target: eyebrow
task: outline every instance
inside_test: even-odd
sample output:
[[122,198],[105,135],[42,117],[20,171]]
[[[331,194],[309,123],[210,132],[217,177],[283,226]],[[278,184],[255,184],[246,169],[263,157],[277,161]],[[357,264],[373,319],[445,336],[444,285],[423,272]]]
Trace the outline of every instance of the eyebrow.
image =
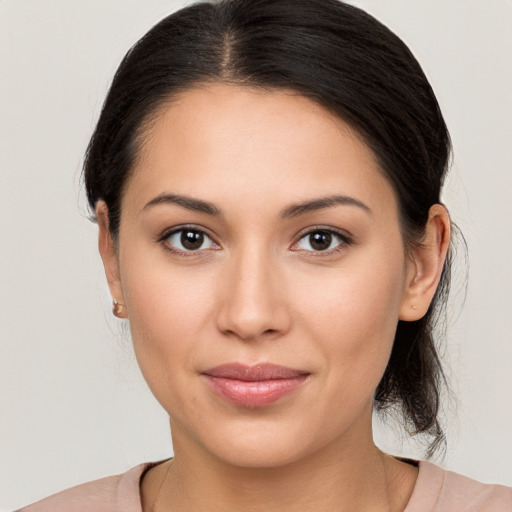
[[143,211],[152,207],[163,204],[174,204],[190,210],[218,217],[222,216],[222,211],[212,203],[205,201],[177,194],[164,193],[156,197],[150,201],[144,206]]
[[281,211],[280,216],[284,219],[296,217],[308,213],[340,205],[347,206],[354,206],[360,208],[372,216],[372,210],[364,203],[352,197],[343,195],[332,195],[294,204]]
[[[284,219],[292,218],[312,212],[340,205],[347,206],[354,206],[360,208],[371,215],[372,211],[366,204],[352,197],[343,195],[333,195],[300,202],[290,205],[280,212],[280,217]],[[194,211],[217,217],[222,217],[222,211],[212,203],[206,201],[177,194],[165,193],[156,197],[150,201],[143,207],[143,211],[152,207],[163,204],[173,204]]]

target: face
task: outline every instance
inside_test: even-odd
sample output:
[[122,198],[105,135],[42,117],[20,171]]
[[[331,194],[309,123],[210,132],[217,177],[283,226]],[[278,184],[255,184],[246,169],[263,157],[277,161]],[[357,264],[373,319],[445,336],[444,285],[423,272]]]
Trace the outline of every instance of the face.
[[408,290],[417,268],[405,255],[394,191],[378,166],[371,151],[350,128],[311,101],[290,91],[264,92],[238,86],[216,84],[186,91],[164,107],[145,137],[145,145],[123,196],[118,249],[114,263],[105,261],[113,296],[125,304],[138,362],[149,387],[170,416],[175,449],[187,445],[233,464],[245,466],[279,466],[339,444],[340,448],[371,436],[372,397],[389,359],[397,323],[409,299]]

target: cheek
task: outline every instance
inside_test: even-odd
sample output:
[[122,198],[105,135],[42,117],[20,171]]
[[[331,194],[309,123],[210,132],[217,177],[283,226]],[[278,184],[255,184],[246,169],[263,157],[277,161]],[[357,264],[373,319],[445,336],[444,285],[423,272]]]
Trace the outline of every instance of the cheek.
[[166,401],[180,399],[172,396],[173,389],[179,389],[182,370],[194,371],[194,356],[200,351],[199,344],[205,337],[202,333],[211,319],[212,294],[214,283],[213,276],[201,269],[181,269],[167,264],[161,259],[156,259],[143,267],[137,264],[136,254],[132,253],[123,268],[124,272],[122,276],[124,300],[127,306],[134,349],[141,371],[157,399],[168,409],[169,403],[164,404],[162,400]]
[[131,249],[120,262],[123,293],[128,312],[133,333],[140,331],[143,339],[151,334],[156,340],[179,342],[191,336],[204,323],[199,314],[207,315],[205,307],[211,302],[212,284],[214,278],[208,264],[195,265],[184,258],[183,265],[172,261],[173,256],[166,253],[163,248],[157,247],[150,243],[142,242],[136,238],[130,243],[131,236],[127,235],[125,245]]
[[345,383],[352,382],[354,387],[366,383],[366,389],[377,385],[387,364],[391,350],[398,321],[399,308],[402,300],[405,279],[403,261],[396,257],[386,258],[382,257],[362,259],[356,264],[338,268],[335,276],[331,271],[322,276],[317,274],[314,279],[306,278],[308,282],[303,282],[302,292],[298,290],[302,323],[310,332],[310,336],[317,339],[317,345],[331,369],[330,374],[332,378],[343,379]]

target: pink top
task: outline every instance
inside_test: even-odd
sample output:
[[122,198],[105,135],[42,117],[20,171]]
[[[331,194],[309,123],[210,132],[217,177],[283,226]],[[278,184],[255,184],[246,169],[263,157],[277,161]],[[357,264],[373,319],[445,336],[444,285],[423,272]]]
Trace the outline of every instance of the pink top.
[[[418,478],[410,500],[404,512],[512,512],[512,487],[484,484],[459,474],[445,470],[428,461],[420,461]],[[142,512],[139,487],[141,478],[145,470],[157,465],[160,461],[140,464],[123,474],[104,478],[73,487],[48,497],[38,502],[21,509],[16,512]]]

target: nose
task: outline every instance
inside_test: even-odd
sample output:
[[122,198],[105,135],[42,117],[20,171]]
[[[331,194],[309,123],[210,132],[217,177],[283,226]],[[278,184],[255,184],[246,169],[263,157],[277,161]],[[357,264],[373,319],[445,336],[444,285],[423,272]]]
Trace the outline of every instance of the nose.
[[278,267],[266,250],[248,250],[231,260],[227,267],[221,288],[222,296],[220,308],[218,312],[217,321],[219,330],[225,334],[246,341],[253,341],[264,338],[274,338],[285,333],[291,326],[290,310],[286,305],[286,287],[280,274]]

